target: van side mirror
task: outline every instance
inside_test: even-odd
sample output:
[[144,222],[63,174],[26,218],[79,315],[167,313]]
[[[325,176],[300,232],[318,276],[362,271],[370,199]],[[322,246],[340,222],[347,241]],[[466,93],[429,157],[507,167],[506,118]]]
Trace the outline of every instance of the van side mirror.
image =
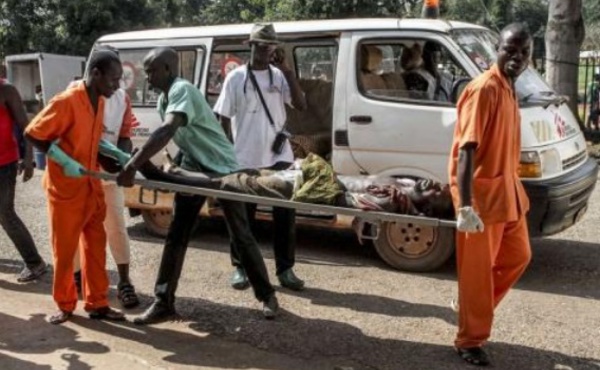
[[452,90],[450,98],[452,103],[456,104],[462,93],[464,89],[468,84],[471,80],[471,78],[460,78],[453,83]]

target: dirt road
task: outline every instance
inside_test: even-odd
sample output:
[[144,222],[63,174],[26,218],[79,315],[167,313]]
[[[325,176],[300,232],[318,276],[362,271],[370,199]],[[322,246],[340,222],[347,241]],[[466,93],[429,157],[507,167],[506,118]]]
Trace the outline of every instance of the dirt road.
[[[238,292],[229,288],[228,281],[231,272],[225,228],[217,221],[203,221],[190,246],[178,292],[177,308],[182,317],[181,321],[149,327],[137,327],[130,323],[114,324],[89,320],[79,307],[72,322],[56,327],[45,323],[45,316],[55,309],[51,297],[51,274],[32,284],[17,284],[15,275],[20,269],[19,257],[4,233],[0,231],[0,369],[247,369],[317,370],[322,369],[461,369],[466,367],[453,352],[451,345],[455,331],[456,318],[448,303],[456,293],[454,262],[433,274],[413,274],[397,272],[386,267],[371,249],[359,246],[352,234],[301,228],[298,240],[297,273],[307,281],[308,290],[298,293],[278,288],[279,300],[285,312],[274,322],[264,321],[251,291]],[[534,259],[523,279],[498,310],[493,337],[488,347],[496,369],[600,369],[600,195],[596,190],[588,213],[576,227],[552,238],[533,241]],[[129,219],[133,256],[132,279],[143,299],[142,308],[149,303],[162,245],[161,239],[147,235],[139,219]],[[38,173],[32,181],[18,187],[18,210],[33,234],[44,257],[50,260],[45,203]],[[274,263],[269,241],[269,224],[264,224],[258,236],[274,282]],[[116,284],[115,266],[109,257],[111,281]],[[139,313],[139,309],[131,312],[130,318]],[[112,289],[111,296],[116,306],[115,293]]]

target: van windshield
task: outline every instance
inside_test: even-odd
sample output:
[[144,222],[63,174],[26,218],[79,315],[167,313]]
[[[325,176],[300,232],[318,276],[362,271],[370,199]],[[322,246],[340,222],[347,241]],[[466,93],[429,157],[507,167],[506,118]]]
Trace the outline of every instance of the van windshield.
[[[496,45],[499,36],[495,33],[488,30],[464,29],[452,31],[452,36],[455,41],[481,71],[489,69],[496,61]],[[519,100],[521,104],[549,103],[561,98],[552,90],[538,73],[530,66],[522,74],[517,80],[515,84],[516,92]]]

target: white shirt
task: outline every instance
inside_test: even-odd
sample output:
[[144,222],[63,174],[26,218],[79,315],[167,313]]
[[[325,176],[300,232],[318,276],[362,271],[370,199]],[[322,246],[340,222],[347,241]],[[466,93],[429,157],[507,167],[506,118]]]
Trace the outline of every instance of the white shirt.
[[127,106],[126,95],[126,91],[120,88],[112,94],[110,98],[105,98],[104,109],[104,128],[102,138],[110,142],[115,145],[117,145]]
[[232,71],[226,76],[220,96],[213,109],[218,114],[231,119],[235,153],[240,169],[255,168],[265,168],[273,166],[276,162],[293,162],[293,155],[290,143],[286,141],[283,151],[278,155],[271,150],[276,134],[284,127],[286,120],[285,104],[291,105],[291,95],[290,88],[282,72],[277,68],[270,66],[273,81],[271,85],[268,70],[253,71],[266,103],[273,119],[275,127],[271,125],[255,88],[247,73],[247,66],[243,65]]

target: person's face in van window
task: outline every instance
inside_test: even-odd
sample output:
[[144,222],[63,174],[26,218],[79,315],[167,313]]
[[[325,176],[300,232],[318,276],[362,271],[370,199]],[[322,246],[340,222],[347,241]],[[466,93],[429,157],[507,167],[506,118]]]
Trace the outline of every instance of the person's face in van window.
[[531,56],[531,47],[532,41],[529,34],[522,32],[514,32],[509,30],[502,33],[500,42],[498,47],[497,62],[499,69],[508,77],[514,81],[527,67]]

